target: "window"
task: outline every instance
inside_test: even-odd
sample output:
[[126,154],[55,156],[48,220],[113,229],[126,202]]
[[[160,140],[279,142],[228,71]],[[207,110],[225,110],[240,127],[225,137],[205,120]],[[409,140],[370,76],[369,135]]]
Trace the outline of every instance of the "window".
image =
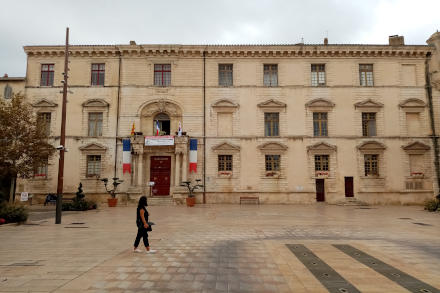
[[233,65],[231,64],[219,64],[219,86],[232,86],[233,84]]
[[264,67],[264,86],[278,86],[278,65],[276,64],[265,64]]
[[91,77],[91,85],[104,85],[105,73],[105,64],[92,64]]
[[328,135],[327,130],[327,114],[326,112],[320,113],[317,112],[313,113],[313,126],[314,136],[326,136]]
[[34,173],[34,177],[37,178],[47,178],[48,172],[48,158],[46,157],[40,165],[35,168]]
[[4,98],[6,99],[10,99],[12,95],[12,90],[11,86],[10,86],[7,84],[4,89]]
[[376,136],[376,113],[362,113],[362,126],[363,136]]
[[361,64],[359,65],[360,85],[363,86],[373,86],[373,64]]
[[218,171],[232,171],[233,157],[232,155],[218,155]]
[[410,171],[410,175],[412,176],[423,175],[424,173],[424,163],[423,158],[424,158],[423,154],[411,154],[409,155]]
[[92,177],[96,176],[96,177],[100,176],[101,170],[101,155],[87,155],[87,174],[86,172],[87,177]]
[[326,82],[325,69],[325,64],[312,64],[311,67],[311,78],[312,86],[325,86]]
[[37,120],[39,127],[41,127],[42,128],[44,133],[46,136],[50,136],[50,131],[51,117],[51,113],[38,113]]
[[279,113],[264,113],[265,121],[265,136],[279,136]]
[[328,171],[329,169],[329,155],[315,155],[315,171]]
[[169,86],[171,82],[171,64],[155,64],[154,67],[154,85],[159,86]]
[[91,136],[102,136],[102,129],[103,113],[99,112],[100,113],[89,113],[88,128],[88,135]]
[[420,113],[416,113],[408,112],[406,113],[407,131],[407,135],[410,136],[418,136],[422,135],[422,133],[420,123]]
[[41,69],[41,75],[40,86],[53,86],[54,78],[54,64],[42,64]]
[[376,154],[367,154],[365,155],[364,156],[364,162],[365,176],[378,176],[378,155]]
[[153,131],[154,135],[160,135],[158,136],[165,135],[170,135],[170,119],[168,115],[164,113],[160,113],[154,117],[153,125],[154,127]]
[[265,155],[265,165],[266,171],[280,171],[280,155]]

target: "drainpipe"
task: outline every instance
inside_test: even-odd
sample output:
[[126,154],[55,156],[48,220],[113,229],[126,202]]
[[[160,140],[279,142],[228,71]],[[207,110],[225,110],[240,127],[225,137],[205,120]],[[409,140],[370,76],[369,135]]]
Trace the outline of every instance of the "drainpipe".
[[204,50],[203,53],[203,121],[203,163],[204,161],[203,168],[203,186],[204,184],[203,191],[203,204],[206,204],[206,69],[206,50]]
[[118,136],[119,122],[120,102],[120,98],[121,78],[121,53],[122,52],[118,51],[119,58],[118,75],[118,82],[117,105],[117,112],[116,119],[117,117],[116,123],[115,142],[115,150],[114,171],[114,176],[112,177],[117,177],[117,148]]
[[[434,115],[432,96],[432,88],[430,79],[429,64],[430,59],[431,55],[431,51],[426,54],[425,65],[425,87],[428,99],[429,112],[430,116],[430,121],[432,133],[431,137],[433,142],[435,158],[434,159],[434,163],[437,180],[437,188],[440,189],[440,174],[439,151],[438,136],[436,135]],[[440,192],[440,191],[436,193],[438,194]]]

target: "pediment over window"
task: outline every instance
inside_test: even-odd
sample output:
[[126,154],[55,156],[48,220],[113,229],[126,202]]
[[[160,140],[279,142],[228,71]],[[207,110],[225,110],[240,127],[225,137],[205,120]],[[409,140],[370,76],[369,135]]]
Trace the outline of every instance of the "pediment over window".
[[387,147],[383,144],[376,141],[367,141],[357,146],[358,149],[362,151],[377,150],[385,150],[386,148]]
[[101,99],[90,99],[92,100],[88,100],[81,105],[84,107],[109,107],[109,103]]
[[371,99],[367,99],[369,100],[362,101],[354,104],[355,108],[382,108],[383,106],[383,104],[372,100]]
[[31,105],[34,107],[56,107],[59,105],[46,99],[42,99],[38,101],[35,103]]
[[285,145],[280,143],[274,142],[268,142],[270,143],[265,143],[257,147],[262,151],[284,151],[288,149],[289,148]]
[[222,143],[221,143],[213,147],[212,146],[212,150],[217,151],[240,151],[240,147],[238,146],[236,146],[226,142]]
[[337,147],[324,142],[321,142],[317,143],[307,147],[307,150],[310,151],[310,150],[317,151],[336,151]]
[[400,103],[399,106],[402,108],[422,108],[426,107],[426,103],[423,101],[419,99],[414,98],[410,98]]
[[90,144],[83,146],[79,148],[82,151],[87,151],[100,152],[104,152],[108,149],[106,147],[100,144],[96,143],[90,143]]
[[415,141],[417,142],[410,143],[405,146],[402,146],[402,148],[406,151],[426,151],[430,149],[430,146],[427,145],[421,142]]
[[321,108],[331,108],[335,106],[335,104],[327,99],[319,98],[320,99],[315,99],[310,101],[305,104],[306,107]]
[[235,109],[239,107],[239,105],[230,100],[226,99],[222,99],[217,101],[213,104],[212,105],[213,108],[231,108]]
[[264,102],[258,104],[258,107],[261,108],[277,108],[281,109],[282,108],[286,108],[287,105],[286,104],[279,101],[273,100],[275,99],[271,99]]

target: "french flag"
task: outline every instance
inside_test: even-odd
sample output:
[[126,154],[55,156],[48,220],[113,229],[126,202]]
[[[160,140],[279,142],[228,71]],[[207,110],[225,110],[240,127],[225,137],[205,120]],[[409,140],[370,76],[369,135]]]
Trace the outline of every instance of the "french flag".
[[123,155],[122,159],[123,163],[123,174],[127,173],[125,172],[131,173],[131,148],[130,139],[123,139]]
[[192,172],[196,172],[197,174],[197,139],[190,139],[190,143],[189,162],[189,169],[190,173]]
[[159,136],[160,129],[159,125],[159,121],[157,119],[156,122],[156,136]]

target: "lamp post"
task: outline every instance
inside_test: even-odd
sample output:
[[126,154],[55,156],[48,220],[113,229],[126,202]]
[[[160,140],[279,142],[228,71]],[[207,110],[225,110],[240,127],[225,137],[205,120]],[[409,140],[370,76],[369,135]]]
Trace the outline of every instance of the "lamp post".
[[66,111],[67,95],[68,73],[68,60],[69,50],[68,52],[69,44],[69,29],[67,26],[66,31],[65,58],[63,76],[64,74],[63,87],[62,110],[61,125],[60,144],[59,151],[60,151],[57,188],[56,211],[56,217],[55,224],[61,224],[62,202],[63,190],[64,168],[65,139],[66,119]]

